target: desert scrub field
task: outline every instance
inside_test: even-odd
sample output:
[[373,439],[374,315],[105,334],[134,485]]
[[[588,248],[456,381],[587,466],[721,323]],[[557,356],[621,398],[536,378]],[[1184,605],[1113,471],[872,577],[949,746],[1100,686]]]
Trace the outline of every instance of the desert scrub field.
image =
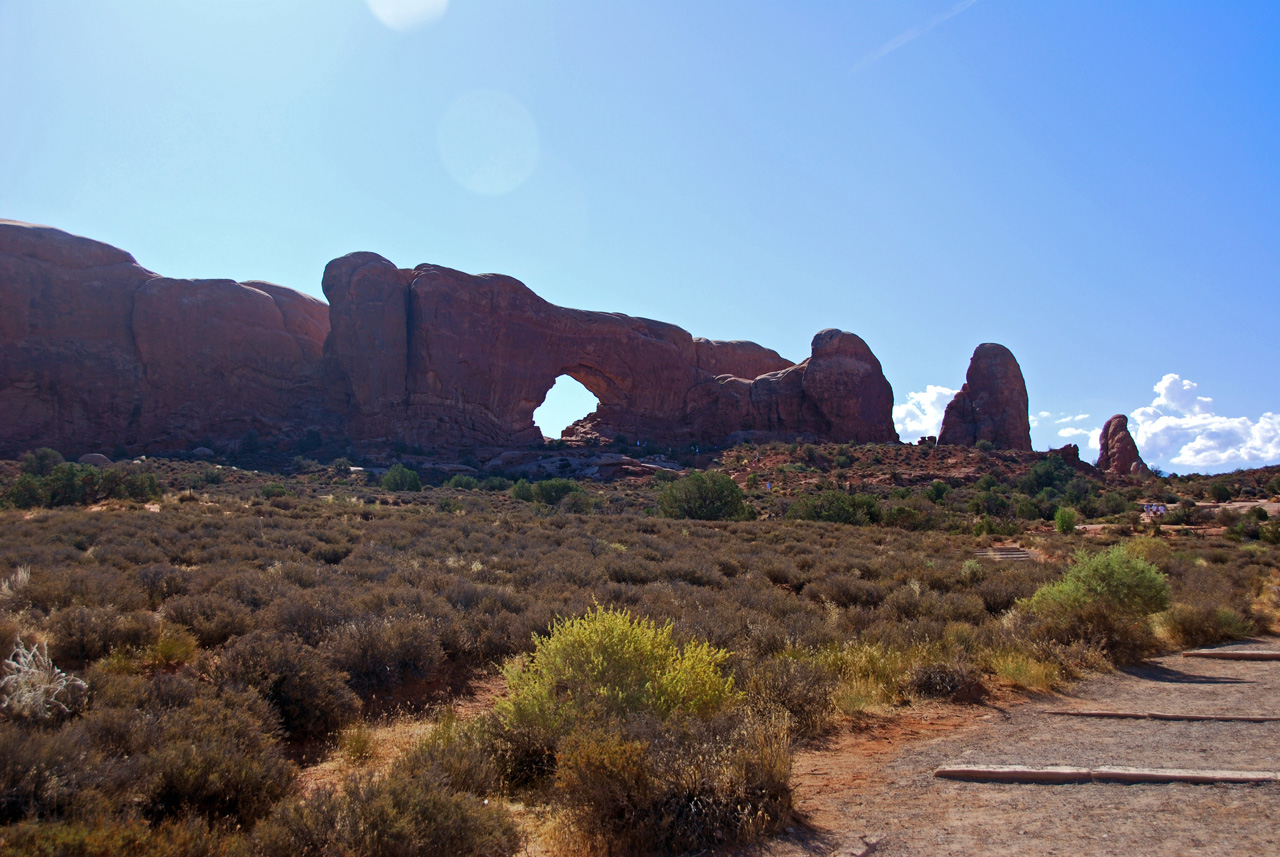
[[[761,453],[747,448],[723,454],[757,520],[711,521],[662,517],[664,491],[669,515],[708,507],[677,477],[613,483],[460,479],[418,490],[390,490],[340,464],[267,474],[194,462],[154,460],[131,465],[146,494],[0,509],[0,718],[0,840],[12,853],[294,854],[511,854],[530,833],[565,851],[676,852],[767,836],[788,818],[790,752],[796,744],[922,698],[976,699],[996,684],[1046,691],[1087,670],[1249,633],[1267,621],[1257,607],[1280,566],[1280,550],[1247,528],[1206,535],[1139,535],[1122,519],[1099,537],[1057,533],[1042,507],[1038,532],[969,503],[1026,477],[1006,461],[994,486],[975,473],[951,486],[929,471],[907,486],[850,481],[816,469],[822,461],[798,446],[791,492],[750,488],[733,464]],[[509,690],[493,707],[464,716],[444,716],[460,685],[502,672]],[[368,765],[384,727],[399,718],[436,723],[385,765]],[[1018,533],[1033,560],[999,563],[973,555],[992,541],[991,520]],[[339,756],[348,775],[304,792],[299,772]],[[748,518],[724,480],[705,480],[726,517]],[[17,484],[45,478],[11,462],[0,467],[3,491]],[[542,807],[535,831],[511,806]],[[890,447],[850,449],[857,457],[900,455]],[[1060,481],[1066,472],[1052,462],[1039,472]],[[1126,490],[1091,484],[1089,497]]]

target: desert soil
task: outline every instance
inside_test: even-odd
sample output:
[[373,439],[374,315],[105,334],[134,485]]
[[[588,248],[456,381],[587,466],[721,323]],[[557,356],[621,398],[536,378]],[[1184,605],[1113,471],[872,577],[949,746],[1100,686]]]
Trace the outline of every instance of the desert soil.
[[[975,706],[937,705],[890,719],[869,729],[844,731],[824,745],[799,754],[794,772],[797,806],[806,821],[793,834],[753,853],[775,857],[819,855],[902,857],[909,855],[1261,855],[1280,854],[1280,784],[1247,785],[987,784],[936,779],[932,771],[944,764],[1062,765],[1274,771],[1280,768],[1280,722],[1258,723],[1153,721],[1064,717],[1047,713],[1063,709],[1280,716],[1280,661],[1220,661],[1171,656],[1081,683],[1071,693],[1014,704]],[[1280,638],[1262,638],[1226,647],[1280,650]]]

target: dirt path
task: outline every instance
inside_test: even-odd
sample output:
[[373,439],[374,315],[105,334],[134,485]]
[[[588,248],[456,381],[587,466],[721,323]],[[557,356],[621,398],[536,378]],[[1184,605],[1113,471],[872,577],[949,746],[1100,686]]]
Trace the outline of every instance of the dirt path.
[[[1263,771],[1280,769],[1280,723],[1198,722],[1102,719],[1054,716],[1046,712],[1064,709],[1276,716],[1280,711],[1280,661],[1250,662],[1193,659],[1174,656],[1086,682],[1069,695],[1007,708],[992,707],[977,716],[955,706],[942,706],[902,718],[867,735],[845,734],[818,751],[801,754],[795,768],[797,803],[815,829],[765,849],[771,857],[875,854],[879,857],[914,855],[1249,855],[1280,854],[1280,785],[1121,785],[1113,784],[1033,785],[987,784],[941,780],[931,774],[940,765],[1118,766]],[[1232,647],[1280,650],[1280,638],[1264,638]]]

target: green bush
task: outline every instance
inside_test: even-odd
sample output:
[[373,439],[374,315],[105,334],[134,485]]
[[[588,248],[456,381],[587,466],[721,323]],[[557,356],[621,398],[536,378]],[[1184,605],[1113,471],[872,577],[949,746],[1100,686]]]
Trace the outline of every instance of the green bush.
[[584,723],[617,720],[633,715],[649,715],[663,720],[678,713],[697,716],[711,715],[736,699],[733,680],[720,669],[729,654],[702,642],[681,646],[673,641],[671,624],[660,627],[648,619],[634,619],[628,612],[599,607],[581,618],[556,622],[548,636],[537,638],[532,656],[511,661],[505,669],[509,694],[496,709],[505,729],[533,734],[547,751],[554,751],[559,739]]
[[295,495],[295,493],[280,483],[270,483],[261,487],[259,492],[263,498],[268,500]]
[[1042,586],[1025,604],[1038,620],[1036,635],[1050,641],[1067,645],[1078,643],[1100,647],[1118,664],[1141,661],[1155,650],[1156,642],[1149,616],[1169,608],[1170,586],[1165,576],[1152,564],[1130,554],[1120,544],[1102,552],[1091,555],[1081,551],[1076,554],[1075,563],[1061,580]]
[[517,782],[548,773],[554,774],[554,795],[568,822],[566,833],[585,853],[687,852],[727,842],[750,840],[775,829],[790,813],[790,740],[786,712],[759,715],[746,705],[722,667],[729,653],[705,643],[691,642],[681,646],[672,640],[672,628],[599,606],[581,619],[558,621],[549,636],[538,638],[533,655],[510,662],[505,670],[510,695],[496,707],[496,720],[509,771]]
[[1075,555],[1075,562],[1063,578],[1040,588],[1029,601],[1031,611],[1042,613],[1077,609],[1097,602],[1124,616],[1144,616],[1167,609],[1170,602],[1170,586],[1166,577],[1152,564],[1133,555],[1118,545],[1090,556],[1082,550]]
[[537,501],[550,506],[556,505],[568,495],[582,491],[581,486],[573,480],[561,478],[553,478],[535,483],[532,488],[534,497]]
[[684,518],[698,520],[747,520],[754,517],[754,511],[744,500],[741,488],[726,474],[695,472],[664,487],[659,495],[658,504],[660,513],[666,518]]
[[159,496],[160,490],[154,475],[122,467],[103,468],[66,462],[52,463],[52,459],[45,458],[24,465],[24,470],[6,493],[7,500],[17,508],[50,507],[93,504],[109,499],[131,499],[137,501],[146,501]]
[[827,521],[852,525],[865,525],[880,522],[881,516],[878,502],[874,496],[863,494],[852,495],[836,490],[828,490],[813,498],[802,498],[793,503],[787,510],[786,517],[790,519]]
[[1074,534],[1077,520],[1077,516],[1075,511],[1066,507],[1060,507],[1057,511],[1054,516],[1055,527],[1058,533],[1065,535]]
[[405,467],[403,464],[398,463],[391,466],[381,479],[381,486],[384,490],[393,491],[409,491],[416,492],[421,490],[421,480],[417,472]]
[[522,478],[515,483],[511,488],[511,496],[515,499],[527,502],[534,502],[535,496],[532,484]]
[[464,474],[455,474],[443,483],[443,487],[464,490],[477,490],[480,486],[480,481],[473,476]]
[[44,477],[50,475],[55,467],[64,463],[64,457],[57,451],[46,447],[24,454],[19,462],[20,472],[36,477]]

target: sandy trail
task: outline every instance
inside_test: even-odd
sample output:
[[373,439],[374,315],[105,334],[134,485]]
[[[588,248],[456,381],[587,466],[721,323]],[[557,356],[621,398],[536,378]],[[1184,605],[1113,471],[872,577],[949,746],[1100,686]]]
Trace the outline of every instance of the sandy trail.
[[[1056,716],[1046,712],[1065,709],[1273,716],[1280,713],[1280,662],[1203,660],[1171,656],[1080,684],[1071,694],[1003,709],[941,706],[905,716],[869,733],[840,735],[825,748],[800,754],[795,767],[797,804],[815,828],[762,849],[771,856],[876,854],[880,857],[963,855],[1280,855],[1280,784],[1249,785],[987,784],[934,779],[932,773],[939,765],[1118,766],[1263,771],[1280,769],[1280,723],[1200,722],[1101,719]],[[1232,648],[1280,650],[1280,638],[1265,638],[1237,644]]]

